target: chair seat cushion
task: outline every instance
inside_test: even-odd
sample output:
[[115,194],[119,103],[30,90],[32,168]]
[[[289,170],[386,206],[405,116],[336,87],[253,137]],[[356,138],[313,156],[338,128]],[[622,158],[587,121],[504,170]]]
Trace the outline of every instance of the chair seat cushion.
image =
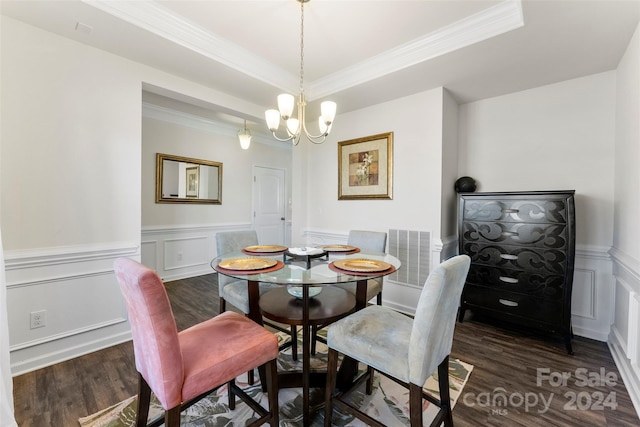
[[408,382],[409,374],[408,358],[409,344],[412,326],[412,319],[398,312],[383,306],[372,305],[336,322],[329,326],[327,334],[327,343],[329,347],[366,364],[381,372],[386,373],[404,382]]
[[[371,279],[367,281],[367,301],[368,301],[377,296],[382,290],[382,280],[378,279]],[[335,286],[342,288],[355,295],[356,294],[357,282],[349,282],[347,283],[337,283]]]
[[183,358],[184,372],[184,382],[182,392],[182,401],[191,399],[217,386],[225,383],[245,372],[276,358],[279,352],[277,337],[259,325],[240,314],[235,312],[227,311],[209,320],[182,331],[178,334]]
[[[247,281],[243,280],[238,280],[229,283],[223,287],[221,295],[223,299],[246,314],[249,314],[249,302],[247,285]],[[264,294],[266,292],[279,286],[279,285],[267,283],[259,283],[260,295]]]

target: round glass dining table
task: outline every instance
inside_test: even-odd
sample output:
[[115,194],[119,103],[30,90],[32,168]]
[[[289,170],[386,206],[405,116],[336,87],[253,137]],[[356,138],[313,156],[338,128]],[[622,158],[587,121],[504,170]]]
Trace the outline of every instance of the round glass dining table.
[[[263,324],[259,302],[260,298],[259,283],[268,283],[286,286],[294,286],[301,292],[302,322],[302,356],[303,364],[302,375],[296,377],[297,381],[279,377],[279,387],[301,386],[303,390],[303,417],[304,425],[310,425],[309,387],[311,386],[309,305],[310,297],[309,293],[311,288],[330,286],[341,283],[356,282],[355,311],[366,307],[367,281],[389,275],[401,267],[401,262],[394,256],[384,253],[358,250],[354,253],[340,252],[328,252],[307,257],[292,255],[289,251],[272,253],[247,253],[242,251],[232,252],[218,256],[211,261],[211,267],[220,274],[247,281],[249,304],[249,317],[259,324]],[[344,388],[350,384],[357,372],[357,362],[345,357],[338,375],[338,386]],[[324,376],[314,375],[314,386],[323,387]],[[251,263],[252,258],[257,263],[247,269],[234,269],[229,267]],[[340,268],[351,264],[360,267],[353,271]],[[253,269],[264,264],[265,268]],[[264,379],[262,371],[260,379]]]

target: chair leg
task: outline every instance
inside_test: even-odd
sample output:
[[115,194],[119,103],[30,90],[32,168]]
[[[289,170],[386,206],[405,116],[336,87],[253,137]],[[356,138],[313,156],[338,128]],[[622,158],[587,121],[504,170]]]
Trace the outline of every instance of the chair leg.
[[138,397],[136,413],[136,427],[145,427],[147,423],[151,394],[151,390],[148,384],[139,372],[138,375]]
[[234,410],[235,408],[235,396],[233,388],[233,386],[235,383],[235,379],[233,379],[227,383],[228,395],[228,406],[230,410]]
[[409,389],[410,395],[409,399],[410,409],[410,423],[411,427],[422,427],[422,387],[417,385],[413,383],[409,383]]
[[441,408],[445,411],[443,420],[445,427],[453,427],[452,411],[451,407],[449,381],[449,356],[446,356],[438,367],[439,390],[440,394]]
[[325,420],[324,427],[331,427],[332,423],[333,403],[332,399],[334,390],[335,390],[337,378],[337,374],[338,352],[330,348],[328,349],[327,369],[327,376],[325,392]]
[[377,295],[376,300],[377,305],[382,305],[382,294],[380,291]]
[[166,411],[165,412],[165,418],[164,427],[180,427],[180,411],[181,407],[179,405]]
[[271,427],[279,427],[279,412],[278,393],[279,391],[277,377],[277,358],[267,363],[266,370],[266,375],[269,409],[271,415],[270,422]]
[[298,349],[297,342],[298,342],[297,337],[298,339],[297,326],[295,325],[291,325],[291,336],[292,344],[291,348],[292,356],[292,360],[296,361],[298,359],[297,356]]
[[367,372],[368,376],[366,384],[366,393],[367,395],[371,395],[373,391],[373,386],[375,370],[370,366],[367,366]]

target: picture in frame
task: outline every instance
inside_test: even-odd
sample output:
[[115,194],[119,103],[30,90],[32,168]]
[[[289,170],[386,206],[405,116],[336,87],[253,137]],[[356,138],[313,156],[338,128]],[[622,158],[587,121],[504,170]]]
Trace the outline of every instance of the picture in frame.
[[186,168],[186,197],[193,197],[198,198],[199,182],[199,166],[194,167],[190,167]]
[[393,132],[379,134],[345,141],[338,142],[338,200],[373,199],[392,199],[393,167]]

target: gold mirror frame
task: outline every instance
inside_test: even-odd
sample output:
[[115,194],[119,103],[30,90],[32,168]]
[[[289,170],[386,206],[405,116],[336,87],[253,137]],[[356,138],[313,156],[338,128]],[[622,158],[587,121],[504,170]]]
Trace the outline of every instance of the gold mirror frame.
[[210,204],[221,204],[222,196],[222,181],[223,163],[166,154],[156,153],[156,203],[187,203]]

